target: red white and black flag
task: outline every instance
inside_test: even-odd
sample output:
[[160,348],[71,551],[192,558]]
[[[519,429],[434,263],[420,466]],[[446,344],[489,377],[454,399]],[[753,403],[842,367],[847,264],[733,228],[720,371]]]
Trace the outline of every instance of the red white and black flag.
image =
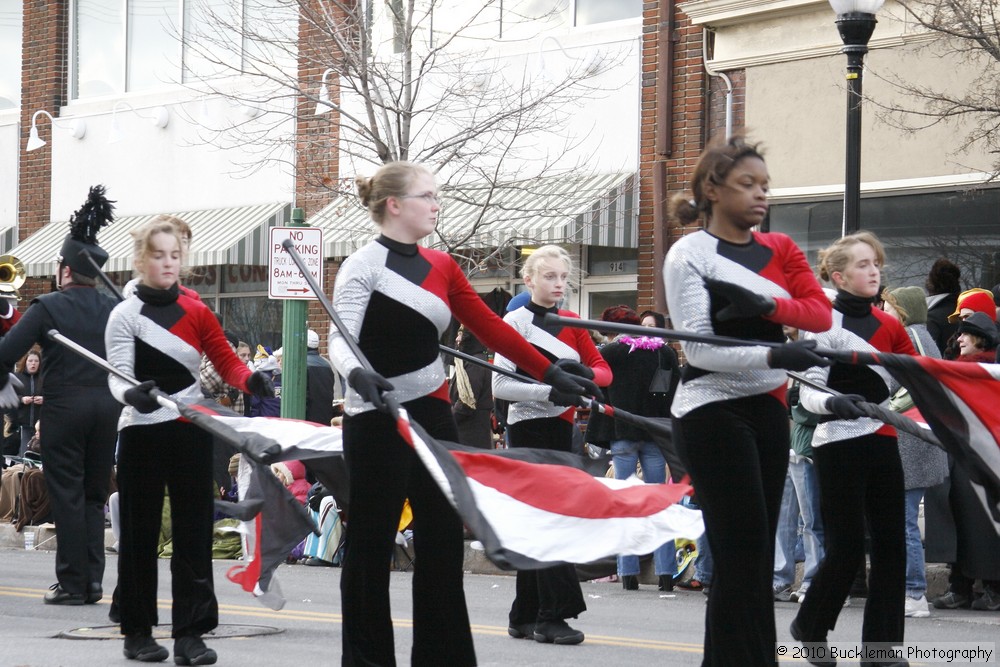
[[908,390],[923,419],[957,463],[963,466],[972,481],[981,488],[980,497],[988,514],[996,524],[1000,524],[1000,402],[1000,365],[940,360],[922,356],[856,353],[855,360],[861,363],[876,363],[882,365]]
[[[592,461],[576,454],[537,449],[481,450],[434,439],[401,411],[398,427],[470,530],[484,546],[486,556],[503,569],[535,569],[558,563],[587,563],[622,553],[647,554],[674,538],[696,539],[704,530],[700,511],[689,509],[679,502],[692,490],[687,484],[644,484],[637,480],[615,480],[596,475]],[[262,603],[280,609],[280,592],[274,591],[274,571],[291,549],[310,532],[280,493],[268,478],[262,518],[250,525],[250,556],[245,566],[235,568],[230,578],[261,597]],[[198,405],[199,410],[212,415],[236,431],[274,440],[283,449],[277,460],[302,459],[311,467],[326,466],[328,471],[343,467],[341,430],[296,420],[239,417],[217,406]],[[263,492],[258,486],[268,473],[265,467],[247,479],[247,488],[240,488],[240,499],[257,497]],[[338,500],[347,496],[344,488],[331,489]]]

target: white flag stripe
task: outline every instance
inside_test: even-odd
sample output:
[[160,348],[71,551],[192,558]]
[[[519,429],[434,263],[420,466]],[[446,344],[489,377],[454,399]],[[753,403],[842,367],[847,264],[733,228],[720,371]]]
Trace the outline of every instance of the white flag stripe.
[[678,505],[671,505],[661,512],[645,517],[611,518],[599,519],[566,516],[542,510],[476,481],[470,477],[468,481],[478,507],[491,526],[503,548],[543,562],[585,563],[620,554],[648,554],[669,540],[677,538],[695,539],[704,532],[701,512]]

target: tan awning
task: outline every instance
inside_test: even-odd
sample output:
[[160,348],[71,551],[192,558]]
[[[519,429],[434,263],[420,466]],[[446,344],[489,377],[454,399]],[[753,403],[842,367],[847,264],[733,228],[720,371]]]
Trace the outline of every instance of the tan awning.
[[[267,249],[269,227],[286,225],[290,218],[291,204],[280,202],[252,206],[170,213],[190,224],[192,232],[192,250],[186,263],[191,266],[205,266],[225,264],[266,265],[270,256]],[[53,276],[57,270],[56,258],[69,229],[68,221],[52,221],[19,245],[11,252],[24,263],[28,277]],[[110,256],[104,268],[106,272],[129,271],[133,269],[133,240],[130,232],[156,216],[155,215],[123,216],[98,232],[98,243]]]
[[[547,177],[499,185],[473,184],[442,188],[442,208],[435,233],[425,243],[431,247],[490,248],[506,245],[533,245],[543,243],[565,243],[624,248],[637,248],[638,182],[635,173],[615,173],[584,177],[578,175]],[[345,257],[378,235],[377,228],[355,197],[342,196],[313,216],[307,223],[325,228],[326,257]]]

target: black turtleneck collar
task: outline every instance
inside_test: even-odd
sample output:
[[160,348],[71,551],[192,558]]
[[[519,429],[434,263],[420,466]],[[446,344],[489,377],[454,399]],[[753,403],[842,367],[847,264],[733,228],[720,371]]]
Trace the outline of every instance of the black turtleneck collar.
[[863,297],[855,295],[840,289],[838,289],[833,305],[834,308],[843,314],[854,317],[862,317],[870,314],[873,304],[873,299],[869,297]]
[[394,240],[383,235],[380,235],[377,239],[378,242],[390,250],[399,254],[406,256],[415,256],[418,252],[418,246],[414,243],[404,243]]
[[532,322],[534,326],[544,330],[554,336],[558,336],[562,329],[559,325],[551,325],[545,322],[545,315],[549,313],[558,314],[558,304],[551,307],[545,307],[530,301],[524,307],[533,314]]
[[136,287],[136,296],[145,303],[158,306],[170,304],[177,301],[179,294],[179,286],[176,282],[170,287],[166,289],[159,289],[148,286],[140,282]]
[[536,315],[544,317],[545,314],[550,313],[558,313],[558,306],[556,305],[548,308],[535,303],[529,300],[525,307]]

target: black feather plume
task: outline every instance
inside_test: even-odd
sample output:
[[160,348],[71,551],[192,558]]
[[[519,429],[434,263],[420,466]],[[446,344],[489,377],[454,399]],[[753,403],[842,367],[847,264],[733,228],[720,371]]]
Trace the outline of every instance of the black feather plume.
[[97,244],[97,233],[100,228],[109,224],[114,220],[114,202],[108,200],[105,196],[105,189],[103,185],[97,185],[90,188],[87,200],[80,209],[75,212],[70,219],[70,235],[73,239],[89,244]]

